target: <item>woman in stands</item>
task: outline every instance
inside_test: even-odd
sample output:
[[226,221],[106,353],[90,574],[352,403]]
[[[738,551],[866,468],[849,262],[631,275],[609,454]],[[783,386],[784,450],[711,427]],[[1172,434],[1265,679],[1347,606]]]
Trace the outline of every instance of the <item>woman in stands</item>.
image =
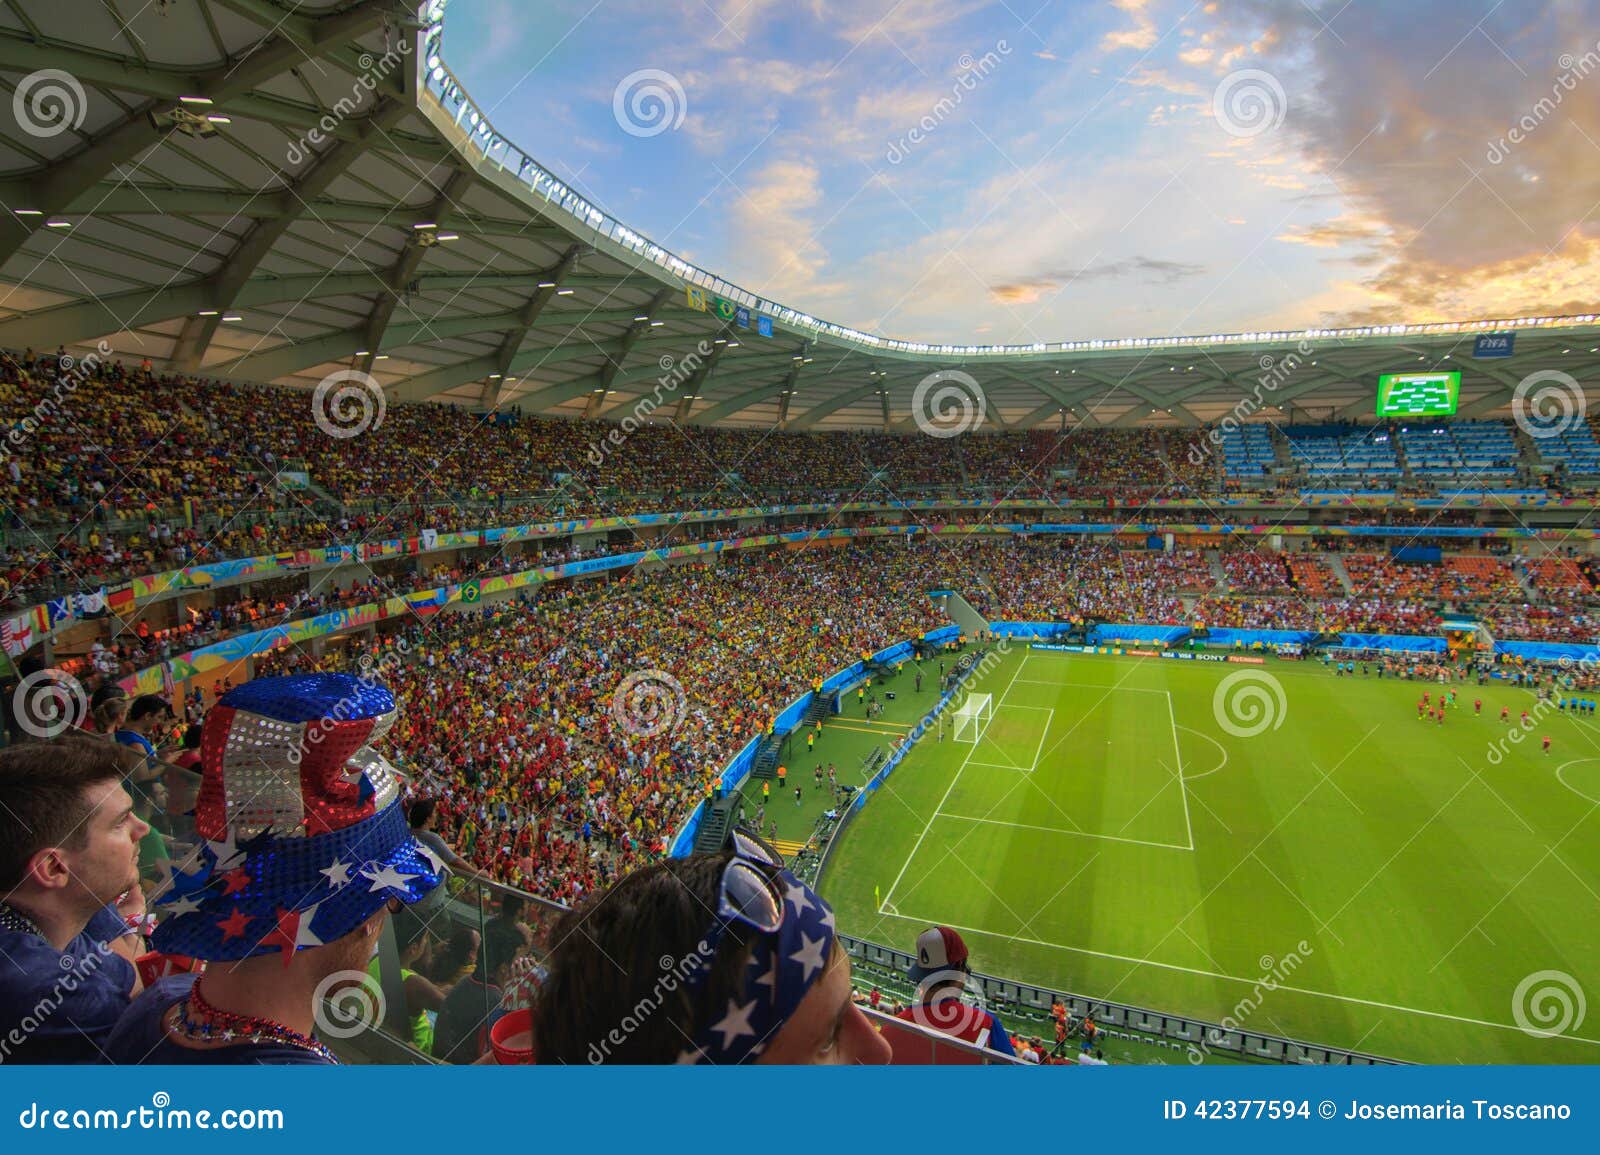
[[833,915],[826,902],[784,869],[777,853],[756,838],[736,830],[733,849],[659,862],[628,876],[567,915],[552,930],[554,948],[535,1012],[534,1057],[538,1063],[689,1063],[880,1064],[889,1061],[889,1047],[851,998],[850,959],[834,933]]

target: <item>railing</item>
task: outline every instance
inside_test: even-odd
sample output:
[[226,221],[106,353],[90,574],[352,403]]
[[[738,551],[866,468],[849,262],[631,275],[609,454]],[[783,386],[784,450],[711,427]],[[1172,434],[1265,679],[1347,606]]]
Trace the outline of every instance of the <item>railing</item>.
[[[1091,1015],[1102,1031],[1115,1039],[1149,1043],[1197,1065],[1213,1055],[1243,1061],[1292,1064],[1393,1065],[1397,1060],[1311,1043],[1043,987],[975,972],[971,977],[985,1004],[1015,1028],[1019,1020],[1032,1019],[1043,1029],[1054,1001],[1061,1001],[1075,1020]],[[915,990],[906,972],[917,961],[914,955],[841,934],[839,938],[851,955],[859,979],[884,986],[910,1000]]]
[[[986,507],[971,496],[880,502],[819,502],[738,508],[631,514],[599,519],[564,519],[528,525],[442,532],[438,550],[569,536],[577,532],[601,532],[614,528],[703,524],[736,518],[796,516],[814,512],[849,513]],[[281,576],[286,572],[274,553],[193,565],[177,570],[105,579],[114,588],[131,585],[139,602],[186,593],[202,584],[210,588]],[[1264,528],[1249,524],[1134,522],[1065,523],[1048,520],[1075,509],[1107,509],[1105,499],[1011,499],[987,504],[988,508],[1019,511],[1038,510],[1047,520],[1027,526],[1030,531],[1071,530],[1088,533],[1145,532],[1253,534]],[[1271,532],[1289,536],[1374,536],[1393,535],[1471,538],[1562,539],[1600,536],[1595,529],[1530,528],[1519,526],[1338,526],[1283,523],[1270,526]],[[1268,509],[1289,506],[1313,510],[1329,504],[1422,509],[1481,507],[1483,498],[1347,500],[1333,496],[1320,500],[1278,503],[1239,498],[1151,500],[1147,508],[1200,508],[1213,513],[1220,508]],[[5,612],[12,618],[38,610],[49,598],[85,591],[51,579],[39,579],[25,587],[30,605],[9,607]],[[278,553],[303,552],[313,555],[312,568],[361,560],[357,544],[286,548]],[[1556,509],[1576,518],[1595,507],[1593,502],[1561,499],[1542,494],[1537,497],[1517,496],[1518,505]],[[364,560],[382,560],[437,552],[421,549],[388,551]],[[192,574],[204,575],[206,581],[187,581]],[[221,523],[211,514],[201,524]],[[42,638],[42,627],[33,630],[35,640]]]
[[[342,1055],[354,1061],[392,1063],[477,1062],[491,1022],[503,1013],[530,1005],[553,941],[553,929],[568,908],[497,883],[454,876],[416,912],[438,945],[474,931],[487,983],[461,976],[431,1025],[436,1045],[425,1051],[414,1045],[413,1025],[421,1008],[408,1007],[394,918],[386,922],[373,969],[377,980],[364,993],[365,1003],[335,997],[324,1007],[320,1020],[336,1028],[331,1040]],[[1213,1058],[1285,1064],[1389,1065],[1396,1060],[1291,1039],[977,973],[971,976],[985,1006],[1002,1017],[1013,1034],[1048,1034],[1051,1003],[1061,1000],[1075,1020],[1091,1014],[1099,1027],[1102,1047],[1121,1039],[1154,1047],[1158,1058],[1197,1063]],[[1017,1062],[911,1023],[862,1008],[891,1041],[897,1063],[1013,1064]],[[859,986],[875,986],[911,1002],[915,988],[906,973],[915,960],[910,954],[842,934],[839,940],[851,957]],[[441,983],[453,978],[435,973]]]

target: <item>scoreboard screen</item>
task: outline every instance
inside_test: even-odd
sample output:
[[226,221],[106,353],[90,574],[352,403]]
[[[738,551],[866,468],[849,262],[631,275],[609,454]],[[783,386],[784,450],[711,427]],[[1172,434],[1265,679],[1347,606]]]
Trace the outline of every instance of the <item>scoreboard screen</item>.
[[1383,374],[1378,377],[1377,417],[1425,417],[1454,415],[1459,407],[1460,371],[1445,372],[1414,372]]

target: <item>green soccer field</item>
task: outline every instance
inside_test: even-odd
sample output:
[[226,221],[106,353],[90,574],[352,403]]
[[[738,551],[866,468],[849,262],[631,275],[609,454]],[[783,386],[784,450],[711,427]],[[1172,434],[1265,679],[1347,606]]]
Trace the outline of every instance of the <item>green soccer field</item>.
[[[972,691],[992,694],[992,716],[976,743],[926,736],[858,815],[834,850],[823,885],[846,933],[908,950],[919,930],[938,921],[963,930],[978,970],[1147,1007],[1401,1059],[1431,1062],[1600,1062],[1600,1010],[1586,1014],[1600,983],[1600,720],[1549,712],[1519,745],[1498,712],[1536,709],[1533,693],[1503,685],[1464,685],[1442,724],[1416,717],[1422,682],[1336,676],[1310,663],[1276,662],[1263,666],[1074,654],[1016,647],[982,672]],[[841,740],[876,741],[851,704],[826,730],[818,754],[839,750],[841,781],[851,781]],[[880,725],[887,732],[910,721],[933,700],[903,693]],[[791,793],[786,806],[771,808],[791,836],[805,825]]]

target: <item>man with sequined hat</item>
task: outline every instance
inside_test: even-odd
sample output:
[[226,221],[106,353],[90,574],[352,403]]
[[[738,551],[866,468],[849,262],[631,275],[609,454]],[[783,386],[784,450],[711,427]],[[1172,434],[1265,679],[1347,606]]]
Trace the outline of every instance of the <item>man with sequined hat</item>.
[[315,1064],[337,1061],[314,1033],[325,996],[363,979],[387,911],[418,902],[443,881],[445,863],[410,835],[396,771],[372,747],[397,720],[395,698],[381,683],[349,675],[313,674],[256,679],[226,693],[206,717],[201,742],[201,784],[194,818],[200,844],[192,856],[172,865],[151,903],[161,919],[152,940],[157,951],[207,962],[203,973],[164,977],[134,1001],[106,1045],[108,1057],[116,1063]]

